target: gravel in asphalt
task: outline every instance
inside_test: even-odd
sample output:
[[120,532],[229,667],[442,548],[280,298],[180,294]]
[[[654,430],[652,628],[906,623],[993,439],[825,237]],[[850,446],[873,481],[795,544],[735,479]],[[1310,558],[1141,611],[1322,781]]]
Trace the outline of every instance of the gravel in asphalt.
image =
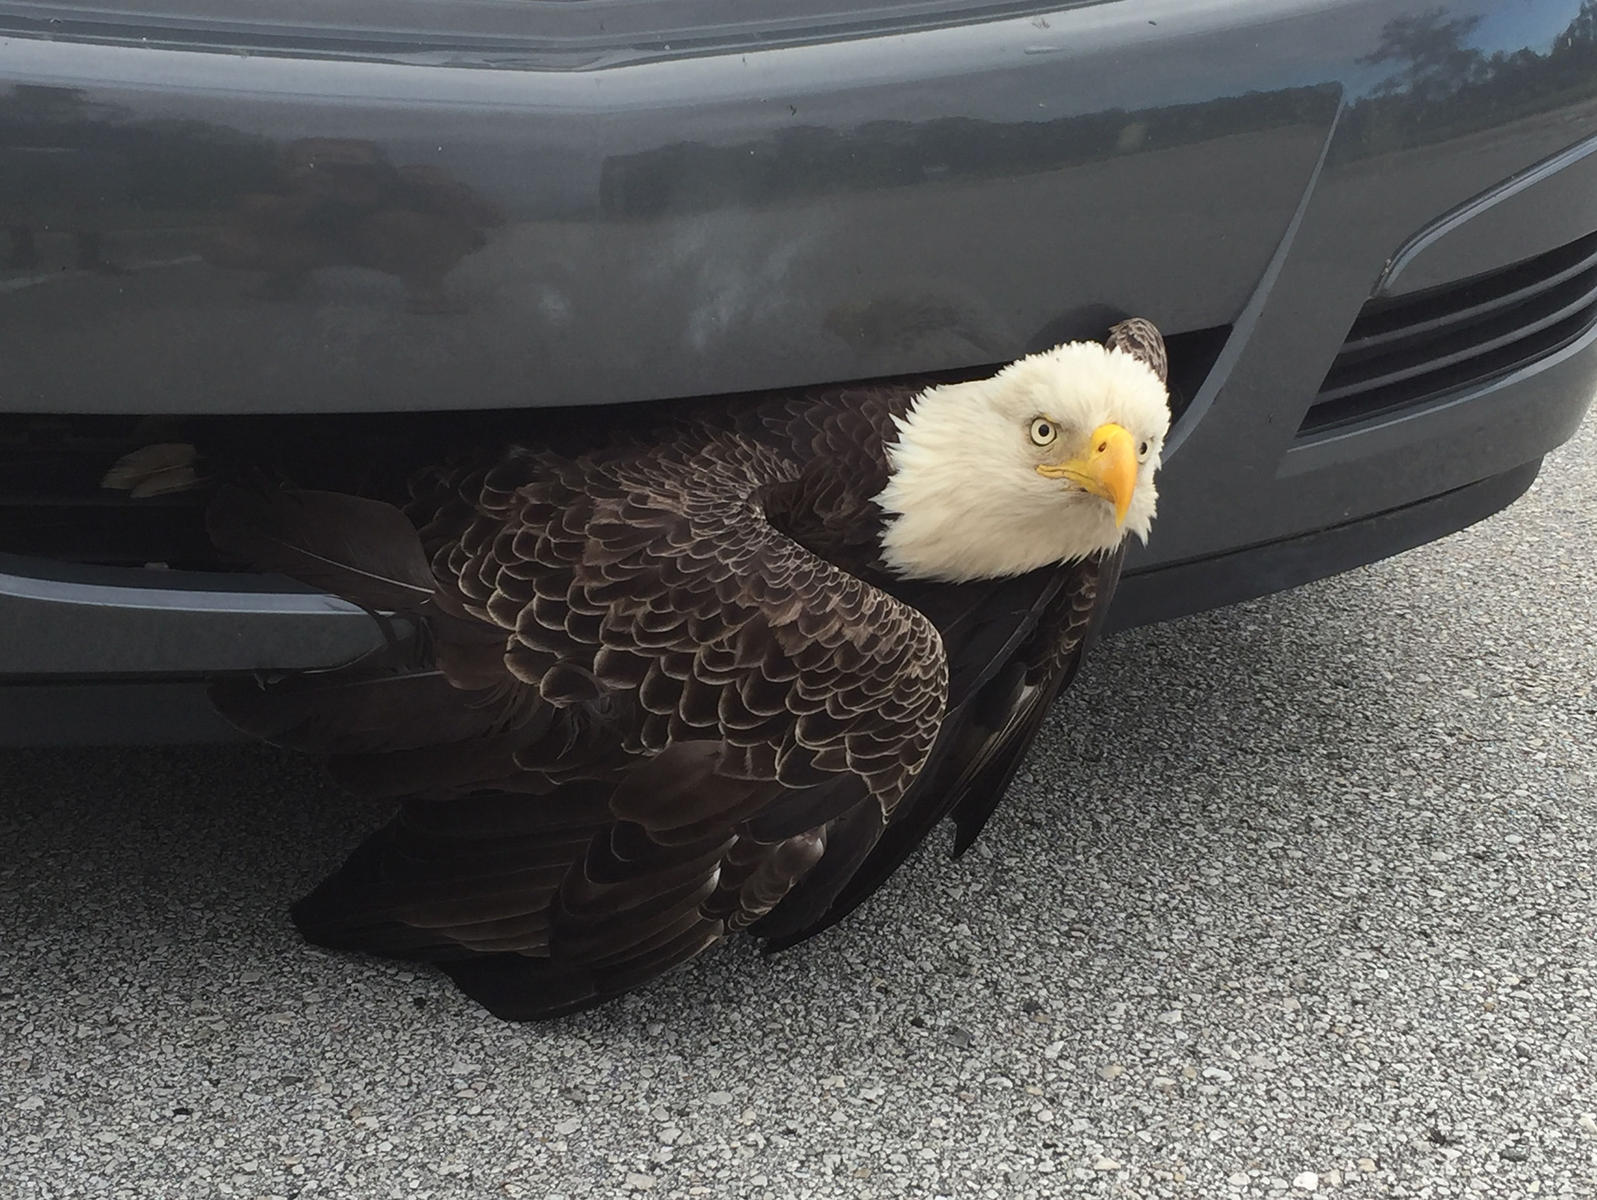
[[955,863],[942,833],[864,911],[819,941],[767,962],[748,943],[726,946],[613,1007],[539,1027],[501,1024],[473,1007],[430,971],[304,947],[284,909],[381,818],[382,807],[348,800],[298,761],[261,749],[38,751],[0,755],[0,1196],[22,1200],[76,1197],[1148,1197],[1597,1196],[1597,426],[1590,422],[1518,506],[1447,541],[1294,593],[1115,638],[1064,700],[983,842]]

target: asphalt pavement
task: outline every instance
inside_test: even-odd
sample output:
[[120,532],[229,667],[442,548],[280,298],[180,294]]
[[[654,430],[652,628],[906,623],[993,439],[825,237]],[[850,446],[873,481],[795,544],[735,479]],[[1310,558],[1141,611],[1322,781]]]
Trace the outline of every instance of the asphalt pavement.
[[820,1197],[1597,1196],[1597,424],[1593,420],[1507,513],[1441,543],[1303,590],[1114,639],[1062,703],[983,842],[955,863],[942,833],[855,919],[806,947],[768,961],[747,944],[726,946],[611,1008],[537,1027],[495,1022],[427,970],[313,950],[298,942],[284,909],[381,818],[382,807],[351,801],[290,757],[259,749],[44,751],[0,754],[0,1197]]

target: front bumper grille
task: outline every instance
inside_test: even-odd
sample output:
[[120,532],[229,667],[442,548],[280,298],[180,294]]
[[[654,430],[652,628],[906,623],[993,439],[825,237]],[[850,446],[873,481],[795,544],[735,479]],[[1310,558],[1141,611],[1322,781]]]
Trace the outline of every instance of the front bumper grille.
[[428,449],[447,444],[450,431],[474,429],[476,414],[405,416],[324,415],[309,417],[249,416],[185,418],[0,414],[0,553],[65,563],[123,567],[155,566],[192,571],[227,571],[240,569],[213,549],[203,523],[209,488],[133,500],[126,492],[103,489],[100,482],[108,468],[127,452],[155,442],[191,442],[201,449],[201,473],[225,476],[260,467],[270,472],[261,478],[280,478],[297,484],[402,499],[404,472],[428,458]]
[[1478,385],[1544,358],[1574,342],[1597,324],[1597,232],[1559,248],[1511,266],[1408,296],[1372,300],[1364,306],[1300,427],[1300,434],[1321,433],[1433,401],[1461,388]]
[[[242,568],[214,550],[203,526],[209,488],[137,500],[99,486],[105,471],[125,453],[155,442],[191,442],[201,450],[201,474],[224,476],[255,471],[302,486],[352,492],[403,502],[408,474],[457,446],[476,444],[499,445],[524,439],[528,427],[548,431],[551,412],[494,412],[147,417],[0,414],[0,553],[67,563],[122,567],[158,566],[191,571],[235,571]],[[1231,330],[1225,326],[1168,335],[1172,415],[1178,420],[1208,375]],[[926,384],[982,377],[997,369],[997,364],[915,378]],[[603,408],[574,411],[569,420],[606,419]]]

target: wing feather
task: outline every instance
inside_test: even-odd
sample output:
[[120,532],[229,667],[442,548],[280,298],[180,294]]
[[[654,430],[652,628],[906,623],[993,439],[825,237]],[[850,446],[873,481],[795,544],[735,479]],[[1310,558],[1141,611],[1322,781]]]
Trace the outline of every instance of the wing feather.
[[1068,570],[1040,572],[958,595],[947,590],[936,594],[950,663],[950,703],[935,752],[892,820],[855,870],[823,899],[818,883],[800,889],[754,929],[774,952],[795,945],[838,922],[874,893],[943,818],[952,814],[956,824],[955,854],[968,848],[987,821],[1023,759],[1055,698],[1069,684],[1100,627],[1117,582],[1124,548]]
[[279,572],[371,608],[401,609],[418,607],[432,595],[435,585],[413,528],[400,511],[380,501],[329,492],[285,488],[266,494],[232,486],[220,490],[207,509],[207,530],[217,548],[237,555],[261,569]]

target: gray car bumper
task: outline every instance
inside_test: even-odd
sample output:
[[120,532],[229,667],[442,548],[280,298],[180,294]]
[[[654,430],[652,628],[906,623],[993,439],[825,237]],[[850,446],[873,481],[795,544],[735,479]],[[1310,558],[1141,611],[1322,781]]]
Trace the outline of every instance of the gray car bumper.
[[[1583,417],[1597,381],[1597,31],[1574,0],[1463,0],[1443,13],[1427,0],[1242,5],[1165,0],[1071,6],[1000,5],[915,27],[782,36],[762,43],[656,41],[618,56],[580,39],[469,44],[445,30],[412,48],[324,38],[300,54],[287,33],[132,28],[145,3],[62,26],[43,3],[0,2],[0,256],[0,417],[291,416],[316,440],[324,413],[503,412],[983,367],[1140,313],[1170,332],[1182,410],[1168,448],[1153,544],[1132,554],[1116,619],[1122,625],[1170,617],[1306,581],[1444,534],[1510,502]],[[141,741],[216,734],[195,685],[215,673],[331,666],[382,643],[376,623],[344,605],[253,576],[67,566],[38,557],[0,561],[0,740]],[[526,20],[585,20],[589,6],[525,5]],[[35,495],[8,507],[0,476],[0,521],[27,521]]]

